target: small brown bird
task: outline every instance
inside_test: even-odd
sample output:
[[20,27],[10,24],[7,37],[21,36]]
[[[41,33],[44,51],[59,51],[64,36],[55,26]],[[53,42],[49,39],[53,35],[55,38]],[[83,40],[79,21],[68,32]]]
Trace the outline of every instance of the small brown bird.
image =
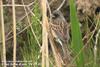
[[57,45],[56,46],[58,50],[59,54],[60,53],[65,64],[68,64],[70,60],[69,55],[68,47],[67,44],[68,46],[69,36],[69,24],[68,24],[63,16],[63,15],[60,11],[57,11],[53,12],[53,14],[52,19],[50,24],[51,30],[51,34],[53,35],[54,41]]
[[[55,11],[55,12],[53,12],[53,16],[52,16],[52,22],[50,23],[52,30],[55,32],[56,35],[54,35],[55,38],[58,37],[62,42],[66,42],[67,44],[68,40],[69,40],[69,24],[66,21],[62,14],[60,11]],[[56,35],[57,35],[57,36]]]

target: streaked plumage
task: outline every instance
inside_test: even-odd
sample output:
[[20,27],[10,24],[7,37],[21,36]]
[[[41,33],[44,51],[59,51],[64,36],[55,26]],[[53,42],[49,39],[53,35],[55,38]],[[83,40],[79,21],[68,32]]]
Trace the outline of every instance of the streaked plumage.
[[54,39],[55,44],[58,51],[60,53],[65,64],[69,63],[70,60],[69,55],[69,51],[67,45],[68,45],[69,37],[69,24],[68,24],[60,11],[55,11],[54,13],[53,11],[52,21],[51,19],[50,26],[51,32],[50,32],[52,35]]

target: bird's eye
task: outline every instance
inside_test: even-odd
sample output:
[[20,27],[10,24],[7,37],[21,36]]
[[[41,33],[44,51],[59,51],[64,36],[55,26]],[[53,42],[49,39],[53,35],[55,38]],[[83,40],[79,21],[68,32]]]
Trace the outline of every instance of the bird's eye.
[[54,19],[56,19],[59,15],[55,13],[54,13],[52,17]]

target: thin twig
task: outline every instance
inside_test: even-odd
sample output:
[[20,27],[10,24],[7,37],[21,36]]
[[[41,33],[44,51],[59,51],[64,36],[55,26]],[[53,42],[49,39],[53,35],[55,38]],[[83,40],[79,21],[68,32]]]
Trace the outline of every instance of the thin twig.
[[28,6],[27,8],[30,12],[37,20],[42,26],[42,23],[36,16],[32,11],[29,10],[31,10]]
[[27,7],[29,5],[25,5],[15,4],[16,5],[9,4],[5,4],[7,5],[3,5],[3,7],[10,7],[14,6],[19,7],[25,7],[23,6]]
[[66,0],[63,0],[63,1],[60,5],[55,11],[59,11],[62,7],[64,4]]
[[1,6],[5,7],[9,7],[13,6],[20,7],[29,7],[33,5],[35,3],[33,2],[27,5],[15,4],[16,5],[8,4],[4,4]]
[[51,10],[50,5],[47,0],[47,6],[49,11],[50,17],[50,24],[52,19],[52,14]]

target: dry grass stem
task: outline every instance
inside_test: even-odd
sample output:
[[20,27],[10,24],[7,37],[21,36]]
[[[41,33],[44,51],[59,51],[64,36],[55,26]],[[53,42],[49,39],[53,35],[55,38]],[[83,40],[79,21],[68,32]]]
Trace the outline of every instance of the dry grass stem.
[[6,67],[6,46],[5,39],[5,35],[4,22],[4,17],[3,12],[3,8],[2,4],[3,6],[2,0],[0,1],[0,5],[1,9],[0,7],[1,12],[0,10],[1,14],[1,20],[2,32],[2,46],[3,56],[2,63],[3,61],[3,66]]
[[[18,7],[17,6],[21,7],[26,6],[24,7],[29,7],[33,5],[34,4],[34,0],[33,2],[27,5],[15,4],[14,6]],[[12,4],[4,4],[1,6],[13,6]]]
[[94,47],[94,62],[96,65],[97,57],[97,51],[98,49],[97,48],[99,35],[100,35],[100,30],[99,28],[98,32],[95,37],[96,37],[96,39]]
[[[47,13],[46,15],[47,11],[47,7],[46,6],[47,0],[41,0],[42,14],[42,23],[43,21],[42,26],[42,67],[45,67],[45,63],[46,64],[46,67],[50,67],[49,66],[49,62],[48,57],[49,59],[48,52],[48,36],[47,29],[48,31],[48,26]],[[45,59],[45,55],[46,53],[46,57]],[[45,61],[46,61],[47,62],[45,62]]]
[[13,14],[12,12],[13,16],[12,14],[13,20],[13,67],[16,67],[16,17],[15,12],[16,14],[15,9],[15,0],[12,0],[12,10]]

